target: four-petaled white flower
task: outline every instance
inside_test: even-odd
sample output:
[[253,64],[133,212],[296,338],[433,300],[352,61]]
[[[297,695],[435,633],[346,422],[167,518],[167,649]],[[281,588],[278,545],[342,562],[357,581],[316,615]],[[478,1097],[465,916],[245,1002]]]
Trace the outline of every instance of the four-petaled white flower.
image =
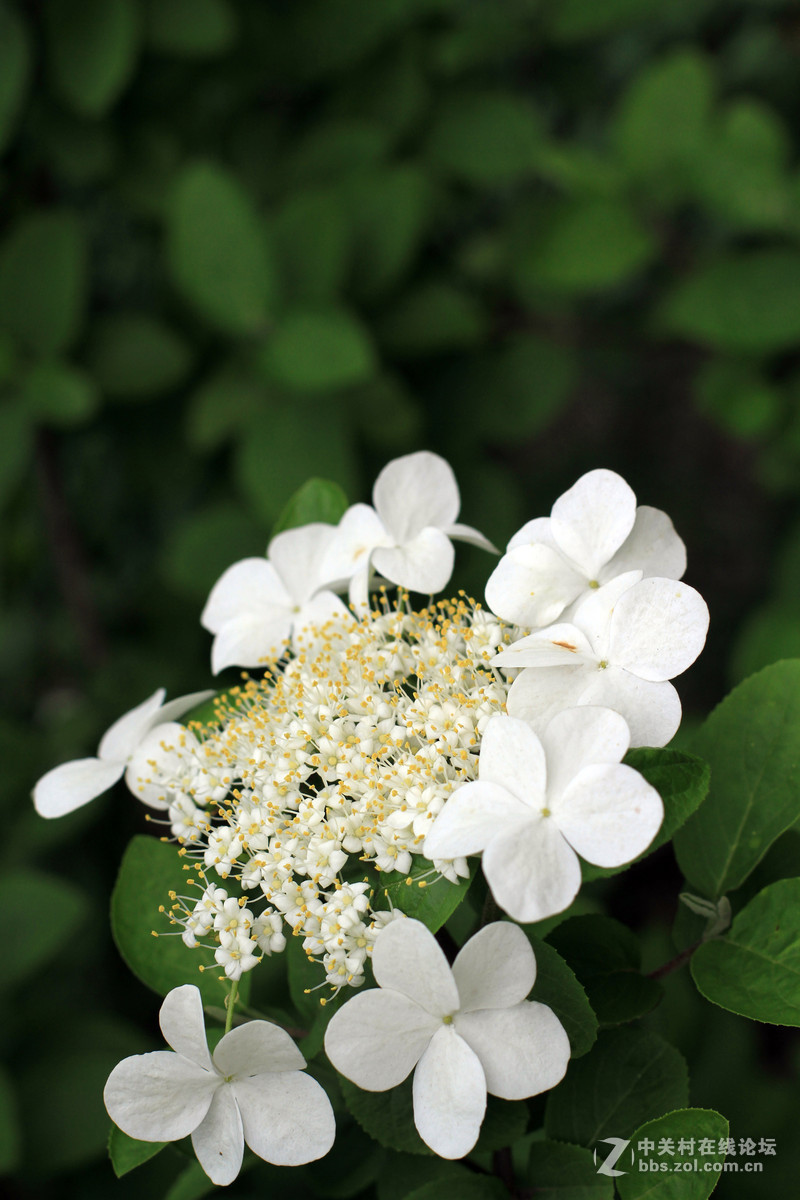
[[499,714],[489,721],[481,745],[478,780],[461,786],[447,801],[423,844],[426,857],[447,858],[483,852],[483,871],[496,902],[515,920],[532,923],[564,910],[576,896],[582,880],[578,854],[593,864],[611,868],[629,862],[648,847],[664,819],[661,798],[639,773],[620,762],[628,748],[628,728],[620,714],[599,706],[570,709],[555,716],[539,738],[525,722]]
[[632,746],[663,746],[675,735],[681,720],[681,704],[676,690],[668,681],[690,667],[704,645],[709,621],[708,608],[696,589],[671,579],[650,577],[643,580],[639,571],[623,574],[589,594],[577,607],[570,623],[557,624],[533,633],[507,647],[493,659],[493,665],[508,668],[525,668],[511,686],[506,709],[540,732],[557,712],[578,705],[600,705],[616,709],[629,724]]
[[350,621],[350,614],[338,596],[325,587],[333,577],[323,575],[321,568],[323,558],[335,532],[335,527],[322,523],[313,523],[277,534],[269,544],[266,558],[250,558],[239,561],[226,570],[214,586],[201,615],[201,624],[215,636],[212,648],[212,668],[215,674],[228,665],[255,667],[280,657],[286,640],[291,637],[296,650],[306,626],[322,627],[331,617]]
[[584,475],[554,503],[550,517],[534,519],[521,528],[508,543],[507,551],[486,584],[486,601],[492,611],[506,621],[528,628],[540,628],[558,619],[568,607],[594,589],[620,575],[637,569],[645,576],[660,576],[681,579],[686,567],[686,550],[666,513],[646,506],[636,507],[636,496],[619,474],[599,468]]
[[445,460],[432,452],[422,451],[394,459],[380,472],[373,489],[373,507],[362,503],[351,506],[342,518],[322,563],[322,572],[329,579],[349,583],[350,603],[361,612],[367,605],[371,571],[408,590],[427,594],[441,591],[450,579],[454,561],[453,538],[470,542],[496,554],[496,549],[478,530],[456,522],[460,507],[460,495],[453,471]]
[[174,1141],[190,1135],[200,1166],[216,1185],[230,1184],[240,1172],[245,1142],[255,1154],[274,1165],[295,1166],[324,1157],[334,1142],[335,1122],[329,1099],[320,1085],[304,1072],[305,1060],[285,1030],[265,1021],[251,1021],[224,1035],[211,1056],[207,1045],[200,992],[194,985],[184,985],[169,992],[160,1011],[160,1027],[172,1051],[158,1051],[130,1057],[116,1065],[105,1086],[104,1101],[111,1119],[129,1136],[146,1141]]
[[526,936],[518,927],[503,921],[486,926],[465,944],[451,968],[431,932],[417,920],[401,919],[391,923],[377,936],[372,961],[377,988],[356,995],[335,1014],[326,1030],[325,1049],[335,1069],[366,1091],[383,1091],[399,1085],[414,1068],[413,1089],[414,1122],[422,1138],[435,1153],[450,1160],[463,1157],[474,1147],[485,1112],[487,1092],[508,1099],[523,1099],[551,1088],[563,1078],[571,1051],[566,1033],[553,1011],[539,1002],[526,1000],[536,976],[535,957]]
[[[126,782],[133,793],[138,794],[137,778],[130,765],[139,747],[154,727],[172,721],[208,699],[214,692],[204,691],[180,697],[165,704],[166,689],[160,688],[151,697],[116,721],[107,731],[100,742],[97,757],[70,761],[50,770],[36,784],[33,791],[34,806],[41,816],[51,818],[63,816],[86,804],[109,789],[126,773]],[[156,807],[169,807],[165,804]]]

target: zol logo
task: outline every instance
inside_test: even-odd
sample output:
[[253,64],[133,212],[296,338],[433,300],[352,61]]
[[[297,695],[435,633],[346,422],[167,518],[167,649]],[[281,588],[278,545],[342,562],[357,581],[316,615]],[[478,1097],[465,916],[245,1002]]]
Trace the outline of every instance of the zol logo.
[[[597,1169],[598,1174],[614,1177],[624,1175],[627,1171],[615,1169],[615,1165],[624,1151],[631,1142],[625,1139],[611,1137],[600,1140],[612,1146],[611,1151]],[[596,1166],[598,1160],[597,1149],[594,1149],[594,1161]]]

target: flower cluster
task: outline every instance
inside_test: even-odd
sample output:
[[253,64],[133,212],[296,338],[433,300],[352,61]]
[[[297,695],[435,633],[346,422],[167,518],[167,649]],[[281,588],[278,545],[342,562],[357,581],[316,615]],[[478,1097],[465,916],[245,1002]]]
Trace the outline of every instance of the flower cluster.
[[[377,988],[362,990],[336,1011],[324,1040],[329,1059],[343,1075],[369,1091],[391,1088],[413,1074],[414,1119],[422,1139],[442,1157],[459,1158],[475,1146],[489,1093],[514,1100],[552,1088],[566,1071],[570,1044],[553,1011],[527,999],[537,970],[526,934],[509,921],[486,925],[460,949],[451,969],[430,930],[387,902],[383,880],[468,879],[467,857],[481,854],[483,872],[496,904],[514,921],[535,922],[567,909],[581,886],[580,857],[600,867],[620,867],[648,849],[664,818],[660,795],[622,759],[630,746],[665,746],[680,724],[680,701],[670,680],[689,666],[704,644],[709,614],[701,597],[682,580],[685,550],[665,513],[639,506],[628,484],[610,470],[590,471],[556,502],[549,517],[532,520],[516,534],[488,580],[485,608],[463,595],[414,607],[409,592],[439,592],[453,572],[453,538],[494,549],[479,532],[456,522],[461,502],[452,470],[440,457],[423,451],[389,463],[376,481],[372,505],[348,508],[337,526],[316,522],[274,536],[265,557],[238,561],[216,582],[201,617],[213,636],[212,666],[258,669],[216,698],[202,718],[190,713],[209,693],[165,703],[160,691],[111,727],[94,758],[54,768],[34,789],[37,811],[50,818],[71,811],[122,777],[146,806],[159,810],[191,873],[184,894],[172,893],[163,908],[187,945],[232,982],[231,1006],[241,977],[296,936],[332,989],[361,986],[370,960]],[[199,993],[189,985],[171,991],[162,1008],[162,1029],[173,1051],[128,1058],[113,1071],[105,1091],[108,1111],[124,1131],[144,1140],[170,1140],[191,1134],[200,1163],[215,1183],[227,1183],[238,1174],[244,1143],[271,1163],[301,1163],[325,1154],[334,1140],[331,1107],[286,1033],[260,1020],[227,1031],[211,1057],[206,1046]],[[286,1120],[284,1105],[304,1120]]]

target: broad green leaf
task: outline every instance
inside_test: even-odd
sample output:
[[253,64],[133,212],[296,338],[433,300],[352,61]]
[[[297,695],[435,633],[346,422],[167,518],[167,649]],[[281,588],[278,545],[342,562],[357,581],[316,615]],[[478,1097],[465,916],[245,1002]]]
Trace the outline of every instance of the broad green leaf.
[[614,1184],[613,1179],[599,1175],[597,1167],[589,1150],[582,1147],[554,1141],[542,1141],[532,1143],[526,1177],[537,1200],[614,1200]]
[[[506,1200],[508,1192],[501,1180],[492,1176],[465,1172],[457,1180],[449,1178],[430,1182],[406,1194],[403,1200],[441,1200],[443,1193],[443,1186],[450,1195],[458,1196],[458,1200]],[[448,1190],[453,1187],[453,1191]]]
[[[188,948],[179,937],[165,936],[153,937],[153,929],[165,934],[174,932],[165,914],[159,912],[159,906],[170,907],[170,891],[192,895],[187,878],[197,876],[183,869],[186,860],[179,855],[177,847],[148,836],[137,835],[130,842],[123,857],[111,902],[112,932],[118,949],[129,968],[142,982],[162,996],[175,987],[188,983],[197,985],[205,1003],[218,1006],[224,1002],[230,987],[220,980],[221,969],[217,967],[210,951]],[[240,984],[240,993],[247,980],[245,975]],[[197,968],[201,964],[208,969],[201,972]]]
[[192,365],[192,352],[187,343],[163,322],[144,312],[120,312],[94,320],[88,351],[88,364],[102,392],[109,396],[129,398],[148,397],[171,389],[184,380]]
[[[378,1145],[355,1123],[351,1122],[343,1129],[339,1128],[332,1148],[324,1157],[309,1164],[303,1169],[308,1195],[320,1200],[345,1200],[360,1195],[374,1183],[381,1169],[385,1151]],[[270,1192],[274,1197],[296,1195],[296,1168],[287,1170],[287,1190]]]
[[4,1067],[0,1066],[0,1174],[4,1175],[9,1174],[17,1168],[20,1153],[21,1135],[18,1118],[16,1097],[12,1081]]
[[800,878],[781,880],[766,887],[736,916],[726,936],[706,942],[698,948],[691,961],[692,975],[700,991],[715,1004],[746,1017],[766,1023],[800,1027]]
[[376,326],[376,335],[380,343],[395,358],[401,359],[425,356],[471,346],[484,340],[488,330],[487,316],[476,298],[465,290],[446,282],[428,282],[419,285],[399,296],[393,305],[381,314]]
[[595,1047],[584,1057],[570,1064],[566,1077],[549,1096],[546,1109],[545,1128],[548,1137],[593,1148],[604,1137],[628,1137],[642,1122],[684,1106],[688,1101],[688,1076],[685,1062],[678,1051],[658,1036],[633,1027],[601,1032]]
[[613,919],[605,916],[586,915],[572,917],[561,923],[547,935],[547,941],[565,960],[585,989],[588,1002],[601,1025],[614,1025],[630,1021],[651,1010],[662,997],[660,983],[640,973],[641,951],[635,935],[625,926]]
[[31,49],[27,30],[20,16],[9,6],[5,4],[0,9],[0,155],[5,150],[11,139],[27,92],[31,73]]
[[273,535],[285,530],[316,522],[321,522],[336,525],[348,506],[347,498],[341,487],[331,480],[312,478],[302,485],[290,499],[273,527]]
[[668,292],[657,315],[659,328],[715,348],[742,354],[775,352],[793,347],[800,337],[800,253],[791,247],[743,250],[722,255],[701,266]]
[[389,146],[385,131],[375,123],[357,117],[352,119],[340,119],[318,120],[309,126],[304,134],[285,150],[281,163],[284,190],[288,196],[311,186],[345,179],[349,176],[360,177],[366,168],[373,166],[383,159]]
[[417,1190],[429,1184],[437,1184],[440,1196],[444,1194],[458,1197],[462,1186],[475,1178],[474,1173],[458,1163],[434,1157],[426,1158],[386,1151],[384,1163],[377,1185],[377,1200],[405,1200]]
[[181,171],[174,185],[167,213],[167,259],[175,283],[189,302],[212,324],[232,335],[254,334],[265,326],[274,298],[274,271],[267,245],[265,231],[249,194],[234,174],[220,164],[210,161],[190,164]]
[[529,1118],[528,1105],[523,1101],[508,1101],[489,1094],[487,1098],[487,1107],[474,1153],[492,1153],[515,1142],[525,1134]]
[[763,437],[776,427],[782,419],[783,398],[779,389],[749,363],[727,358],[709,360],[700,370],[695,382],[695,396],[700,410],[715,420],[722,429],[740,438]]
[[290,302],[305,305],[329,304],[342,289],[348,268],[351,246],[350,231],[345,207],[335,190],[328,188],[304,191],[292,194],[276,216],[271,229],[277,264],[282,284],[281,290]]
[[556,207],[540,228],[532,231],[529,246],[512,265],[515,282],[527,293],[528,289],[545,288],[572,293],[590,293],[623,283],[644,268],[653,257],[657,248],[652,236],[623,201],[599,197],[565,202]]
[[199,1200],[215,1191],[215,1186],[197,1162],[191,1162],[181,1173],[164,1196],[164,1200]]
[[[725,1155],[718,1152],[719,1140],[728,1136],[729,1124],[725,1117],[711,1109],[683,1108],[641,1125],[631,1136],[631,1147],[617,1163],[618,1169],[629,1163],[628,1154],[634,1153],[634,1162],[616,1182],[620,1200],[707,1200],[719,1182],[721,1172],[712,1168],[724,1161]],[[675,1153],[659,1155],[658,1148],[663,1139],[671,1139]],[[706,1139],[712,1153],[698,1154],[700,1142]],[[649,1165],[647,1170],[642,1169],[645,1162]],[[696,1161],[700,1169],[693,1168]]]
[[[285,956],[290,998],[310,1032],[315,1027],[315,1044],[321,1044],[321,1035],[333,1014],[347,998],[355,994],[353,990],[345,986],[335,994],[325,980],[325,969],[322,963],[309,958],[302,945],[303,937],[290,935],[287,940]],[[306,1057],[312,1057],[306,1048]]]
[[523,927],[530,940],[536,959],[536,979],[530,999],[543,1003],[552,1009],[563,1025],[569,1037],[572,1058],[578,1058],[588,1052],[596,1041],[598,1024],[583,987],[565,961],[548,943],[541,940],[530,932],[530,927]]
[[225,570],[238,560],[263,553],[264,539],[263,529],[243,507],[234,503],[225,501],[198,509],[175,523],[164,540],[159,558],[160,573],[171,589],[191,599],[204,600],[212,587]]
[[430,180],[417,168],[409,164],[366,173],[360,172],[342,186],[341,191],[352,226],[353,248],[353,287],[358,297],[369,301],[386,294],[409,269],[421,247],[424,236],[433,214],[434,196]]
[[412,1076],[397,1087],[378,1093],[364,1091],[341,1075],[339,1082],[347,1108],[365,1132],[386,1148],[400,1152],[418,1155],[433,1155],[431,1151],[419,1136],[413,1121]]
[[740,886],[775,839],[800,817],[800,660],[786,660],[765,668],[736,687],[709,716],[692,746],[711,766],[711,787],[706,801],[677,834],[674,843],[679,865],[690,884],[710,897],[717,897]]
[[52,958],[67,951],[87,917],[89,909],[87,898],[77,887],[67,881],[34,869],[27,868],[7,871],[0,880],[0,907],[8,924],[5,937],[6,957],[2,974],[4,988],[17,986],[35,972],[47,965]]
[[31,417],[22,403],[7,402],[0,409],[0,507],[4,504],[28,476],[34,449],[34,427]]
[[696,165],[696,192],[702,202],[724,219],[748,229],[779,229],[785,222],[791,208],[786,169],[791,142],[775,111],[759,100],[747,98],[730,105]]
[[100,398],[94,381],[90,375],[68,364],[55,361],[37,363],[30,369],[23,382],[22,396],[31,416],[48,424],[67,427],[82,423],[95,414],[100,402]]
[[259,412],[267,405],[267,391],[263,383],[234,363],[206,379],[190,399],[186,419],[186,436],[191,447],[205,451],[216,450],[225,442],[248,430]]
[[448,374],[447,381],[469,411],[469,419],[482,434],[497,441],[533,435],[546,427],[564,407],[577,380],[577,369],[573,353],[550,341],[533,335],[514,336],[498,349],[461,359]]
[[800,659],[800,615],[793,599],[773,601],[751,612],[745,619],[733,644],[729,673],[733,680],[740,681],[768,666],[788,657]]
[[505,185],[532,173],[542,134],[540,118],[528,101],[521,96],[508,92],[487,92],[470,90],[447,98],[439,112],[435,115],[427,146],[427,157],[434,166],[468,183],[480,186]]
[[143,1141],[132,1138],[116,1126],[112,1125],[109,1133],[108,1146],[108,1152],[115,1175],[120,1178],[156,1155],[168,1143]]
[[662,11],[658,0],[604,0],[601,5],[594,0],[559,0],[549,6],[547,12],[547,29],[556,41],[576,41],[597,37],[613,30],[653,19],[656,14]]
[[76,217],[71,212],[51,210],[26,216],[10,228],[0,247],[0,325],[21,342],[26,348],[44,356],[53,355],[69,347],[78,334],[84,313],[86,286],[86,252],[83,233]]
[[230,49],[237,36],[237,14],[229,0],[144,0],[145,39],[153,49],[177,57],[193,59],[218,56]]
[[443,877],[437,878],[431,861],[415,855],[412,869],[407,875],[369,871],[369,877],[374,887],[373,905],[377,908],[397,908],[407,916],[422,922],[434,933],[445,923],[464,898],[477,872],[477,859],[469,862],[470,876],[454,884]]
[[[665,815],[662,825],[653,841],[633,862],[640,861],[668,842],[700,805],[708,793],[710,781],[710,769],[707,763],[692,755],[669,749],[635,748],[626,755],[625,763],[640,772],[646,781],[658,791],[664,804]],[[581,863],[584,881],[617,874],[631,864],[616,868],[599,868],[587,863]]]
[[56,89],[73,111],[85,117],[99,117],[110,109],[126,87],[135,69],[140,45],[140,14],[135,0],[48,0],[44,14],[51,71]]
[[333,390],[358,384],[368,379],[375,373],[377,365],[376,355],[367,330],[355,316],[343,309],[328,308],[316,310],[295,310],[277,323],[266,344],[263,360],[265,369],[276,383],[295,390],[312,392]]

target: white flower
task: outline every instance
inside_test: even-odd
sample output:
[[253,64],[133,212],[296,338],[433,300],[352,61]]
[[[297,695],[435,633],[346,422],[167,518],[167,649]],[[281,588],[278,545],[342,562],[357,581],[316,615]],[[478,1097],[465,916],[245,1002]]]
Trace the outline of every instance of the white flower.
[[284,643],[291,635],[296,649],[304,627],[311,623],[321,626],[330,618],[348,620],[350,615],[341,600],[323,586],[331,579],[321,574],[321,560],[335,532],[334,527],[320,522],[278,533],[270,542],[266,558],[249,558],[236,563],[226,570],[214,586],[201,616],[202,625],[215,635],[212,650],[212,667],[215,674],[230,664],[253,668],[280,657]]
[[557,711],[583,704],[608,706],[621,713],[629,725],[632,745],[664,746],[680,725],[681,707],[677,692],[668,680],[688,669],[704,645],[709,619],[707,606],[697,591],[682,582],[652,577],[640,580],[640,572],[628,572],[589,594],[575,610],[571,623],[557,624],[529,635],[505,648],[492,663],[507,668],[527,668],[512,683],[507,704],[509,714],[523,719],[540,732]]
[[567,710],[556,715],[539,738],[525,722],[499,714],[488,723],[481,748],[478,780],[461,786],[445,804],[425,842],[424,853],[431,858],[483,853],[483,871],[496,902],[517,921],[533,923],[563,910],[573,901],[582,881],[577,853],[596,866],[613,867],[625,864],[647,848],[661,825],[664,810],[660,796],[635,770],[619,762],[628,748],[628,729],[622,717],[609,709],[585,707]]
[[133,793],[138,794],[137,781],[130,771],[129,764],[140,745],[155,726],[175,719],[208,699],[214,692],[204,691],[184,696],[164,704],[166,692],[162,687],[145,701],[119,719],[107,730],[100,743],[97,757],[67,762],[46,773],[35,786],[32,797],[37,813],[48,818],[60,817],[84,805],[112,787],[129,768],[126,782]]
[[454,553],[451,538],[464,540],[496,553],[492,544],[475,529],[456,522],[460,507],[460,495],[453,471],[443,458],[427,450],[394,459],[380,472],[373,489],[374,507],[357,503],[344,514],[323,561],[322,569],[327,578],[349,583],[350,601],[359,610],[367,605],[370,573],[373,568],[386,579],[408,590],[429,594],[442,590],[452,575]]
[[174,1051],[158,1051],[126,1058],[114,1068],[105,1086],[104,1101],[111,1119],[129,1136],[146,1141],[176,1141],[190,1134],[201,1167],[215,1184],[226,1185],[235,1179],[241,1167],[244,1142],[258,1156],[275,1165],[294,1166],[323,1157],[334,1143],[335,1119],[327,1095],[315,1080],[302,1073],[307,1063],[286,1032],[266,1021],[251,1021],[223,1036],[211,1057],[207,1047],[200,990],[189,984],[170,991],[160,1010],[160,1025],[165,1038]]
[[501,921],[482,928],[461,950],[451,968],[431,932],[416,920],[404,919],[391,922],[377,937],[372,959],[377,988],[357,995],[336,1012],[326,1031],[325,1050],[336,1069],[366,1091],[383,1091],[399,1085],[415,1067],[413,1087],[414,1121],[423,1141],[441,1157],[453,1159],[465,1156],[476,1143],[485,1111],[487,1092],[506,1099],[521,1099],[554,1087],[564,1075],[570,1054],[568,1037],[552,1010],[540,1003],[525,1000],[537,975],[535,959],[527,938],[518,927]]
[[491,575],[486,588],[486,600],[491,610],[507,621],[526,627],[542,627],[558,619],[569,605],[580,600],[589,591],[623,573],[639,569],[643,575],[681,578],[686,568],[686,549],[665,512],[645,506],[636,507],[636,496],[624,480],[611,470],[597,469],[586,474],[554,503],[550,518],[540,518],[527,523],[509,542],[507,552]]

